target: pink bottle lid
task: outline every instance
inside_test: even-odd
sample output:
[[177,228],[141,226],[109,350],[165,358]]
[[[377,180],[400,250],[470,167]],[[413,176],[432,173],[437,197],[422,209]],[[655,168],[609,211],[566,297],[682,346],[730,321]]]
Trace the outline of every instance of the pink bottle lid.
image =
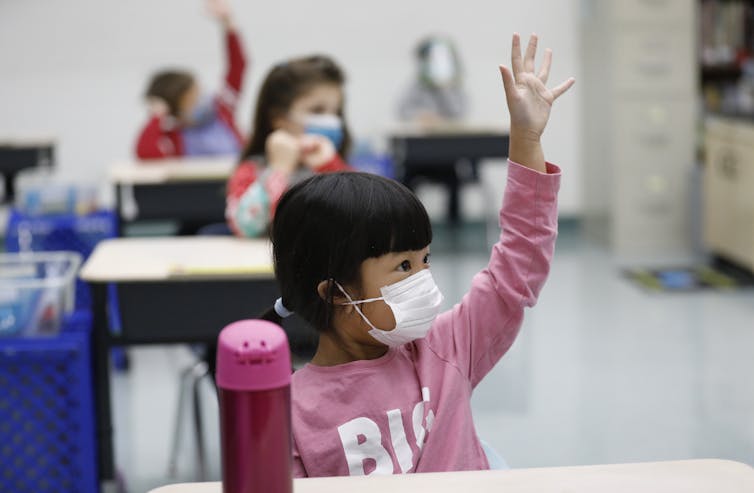
[[260,391],[283,387],[290,384],[292,370],[290,353],[286,335],[282,328],[272,322],[261,320],[242,320],[229,325],[222,330],[218,338],[216,382],[219,388],[242,391]]

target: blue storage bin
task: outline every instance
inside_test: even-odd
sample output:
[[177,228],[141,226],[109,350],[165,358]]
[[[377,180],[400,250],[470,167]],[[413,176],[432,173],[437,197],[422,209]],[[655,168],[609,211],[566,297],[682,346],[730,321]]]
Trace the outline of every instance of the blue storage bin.
[[393,179],[395,178],[394,162],[391,156],[385,153],[376,152],[367,141],[361,141],[356,143],[355,150],[348,158],[348,162],[352,167],[358,171],[374,174]]
[[74,311],[75,283],[81,263],[81,255],[75,252],[30,252],[22,253],[0,254],[0,337],[8,337],[46,335],[54,335],[60,331],[64,317]]
[[89,340],[91,325],[91,315],[83,310],[67,318],[63,332],[53,338],[21,339],[0,339],[0,491],[19,493],[93,493],[98,492],[93,398]]
[[[86,260],[100,241],[117,236],[117,217],[114,212],[105,210],[83,215],[68,214],[54,215],[26,215],[14,209],[11,212],[8,224],[5,247],[8,252],[76,251]],[[76,288],[76,308],[91,308],[91,296],[88,284],[77,279]]]

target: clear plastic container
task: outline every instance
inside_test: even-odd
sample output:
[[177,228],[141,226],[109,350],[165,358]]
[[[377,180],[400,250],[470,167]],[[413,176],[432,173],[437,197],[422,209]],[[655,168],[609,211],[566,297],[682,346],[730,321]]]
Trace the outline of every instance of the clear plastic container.
[[72,184],[61,181],[48,171],[34,171],[20,174],[16,181],[16,196],[15,205],[18,210],[24,214],[31,215],[60,214],[72,214],[85,215],[98,209],[98,190],[96,186],[89,184]]
[[54,335],[60,332],[63,316],[72,312],[75,306],[75,283],[82,260],[81,255],[75,252],[35,252],[16,254],[0,254],[0,337],[17,337]]

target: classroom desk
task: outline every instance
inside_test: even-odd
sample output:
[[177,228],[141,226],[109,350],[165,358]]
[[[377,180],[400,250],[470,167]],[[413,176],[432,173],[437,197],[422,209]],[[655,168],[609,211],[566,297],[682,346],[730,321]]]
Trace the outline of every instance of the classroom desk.
[[508,130],[503,128],[447,124],[428,127],[405,126],[397,128],[389,132],[390,145],[395,162],[397,178],[409,187],[416,177],[425,177],[444,184],[449,192],[449,215],[451,220],[457,220],[459,216],[459,189],[461,182],[454,169],[459,162],[466,161],[471,164],[472,173],[476,173],[476,167],[480,160],[494,158],[504,158],[508,157],[509,139]]
[[[221,329],[229,323],[242,319],[254,318],[272,305],[278,294],[272,268],[270,243],[265,240],[240,239],[232,237],[171,237],[167,238],[119,238],[101,242],[83,266],[80,276],[91,285],[94,326],[92,333],[93,363],[97,424],[99,476],[106,488],[112,487],[115,478],[109,380],[109,346],[116,345],[205,342],[214,343]],[[116,287],[122,331],[112,335],[108,326],[107,295],[110,284]]]
[[[751,493],[754,489],[754,469],[742,463],[720,460],[690,460],[684,461],[631,464],[531,469],[516,469],[505,471],[486,471],[416,474],[389,476],[298,479],[294,480],[294,493],[414,493],[419,492],[448,493],[464,492],[483,493],[570,493]],[[176,484],[154,489],[149,493],[222,493],[221,482]]]
[[0,172],[4,177],[4,188],[3,201],[9,203],[15,199],[15,179],[17,174],[24,169],[39,167],[51,168],[54,164],[54,152],[55,142],[51,139],[11,139],[7,140],[0,140]]
[[504,158],[508,157],[509,131],[503,127],[458,125],[457,124],[447,124],[427,127],[407,126],[398,127],[388,132],[396,165],[403,166],[422,165],[420,164],[443,166],[453,165],[458,161],[463,159],[474,160],[493,158]]
[[113,165],[110,171],[110,178],[115,187],[116,205],[121,224],[126,224],[141,220],[167,220],[194,223],[206,223],[225,222],[225,199],[226,183],[236,164],[236,157],[222,158],[190,158],[147,161],[124,162]]

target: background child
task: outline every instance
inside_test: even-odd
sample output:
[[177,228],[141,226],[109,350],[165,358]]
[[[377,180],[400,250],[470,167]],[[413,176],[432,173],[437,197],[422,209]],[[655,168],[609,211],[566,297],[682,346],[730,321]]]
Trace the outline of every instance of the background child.
[[236,31],[227,0],[207,0],[208,11],[221,23],[225,33],[227,68],[222,89],[215,95],[205,92],[190,72],[179,70],[165,70],[154,75],[149,84],[146,94],[150,110],[150,118],[138,137],[136,153],[139,158],[146,159],[185,156],[231,155],[238,153],[242,146],[243,140],[235,122],[235,111],[242,86],[246,63],[240,37]]
[[557,196],[560,180],[560,169],[545,161],[539,139],[548,121],[552,103],[573,84],[572,78],[552,90],[545,88],[552,56],[548,49],[540,73],[533,73],[537,39],[533,34],[522,60],[518,34],[513,35],[512,71],[501,66],[511,121],[509,175],[501,214],[502,238],[493,248],[488,267],[474,277],[469,293],[455,307],[437,317],[443,298],[429,271],[429,245],[433,236],[426,211],[416,197],[402,185],[378,176],[358,173],[320,174],[294,186],[281,198],[272,227],[275,269],[282,295],[268,316],[277,322],[293,310],[319,330],[319,345],[312,362],[292,375],[295,475],[300,476],[358,475],[484,469],[490,467],[475,431],[470,404],[472,390],[511,346],[522,323],[524,308],[534,305],[549,270],[557,232]]
[[[462,63],[456,47],[449,38],[442,36],[430,36],[419,42],[415,50],[415,55],[417,71],[415,80],[401,98],[398,109],[400,119],[428,129],[460,121],[467,112],[467,100],[463,86]],[[435,162],[431,164],[406,162],[400,181],[414,191],[422,180],[442,183],[448,191],[447,210],[447,218],[451,224],[456,224],[460,218],[460,189],[462,178],[466,175],[476,178],[478,174],[476,162],[456,162],[451,159],[446,162]],[[470,170],[458,170],[459,165],[470,165]]]
[[444,123],[462,118],[467,110],[467,103],[463,88],[461,61],[456,48],[450,39],[442,36],[431,36],[420,41],[415,50],[417,69],[416,79],[401,98],[398,109],[401,120],[411,121],[420,124],[431,125],[435,123]]
[[324,56],[313,56],[291,60],[277,65],[267,74],[259,93],[253,123],[253,134],[241,157],[241,162],[230,179],[228,185],[226,216],[229,225],[236,235],[253,237],[265,233],[277,202],[289,185],[317,173],[349,169],[341,157],[347,153],[350,145],[350,136],[343,112],[344,101],[343,86],[346,80],[343,72],[333,60]]

